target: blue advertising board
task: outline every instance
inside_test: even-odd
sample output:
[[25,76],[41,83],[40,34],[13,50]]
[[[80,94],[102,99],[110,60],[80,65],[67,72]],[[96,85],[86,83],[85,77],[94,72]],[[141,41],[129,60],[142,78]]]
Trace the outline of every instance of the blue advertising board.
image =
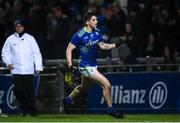
[[[114,108],[115,107],[122,112],[127,113],[180,113],[180,73],[106,73],[105,76],[107,77],[111,84],[111,97]],[[102,96],[102,89],[98,86],[94,86],[88,91],[87,96],[87,113],[106,113],[106,104],[104,99]]]
[[[13,102],[15,99],[14,92],[13,94],[13,89],[14,85],[12,83],[12,76],[10,75],[0,75],[0,108],[1,108],[3,113],[10,114],[15,114],[20,113],[20,110],[17,105],[14,105]],[[38,91],[39,77],[37,76],[36,75],[34,80],[35,92],[37,96]]]

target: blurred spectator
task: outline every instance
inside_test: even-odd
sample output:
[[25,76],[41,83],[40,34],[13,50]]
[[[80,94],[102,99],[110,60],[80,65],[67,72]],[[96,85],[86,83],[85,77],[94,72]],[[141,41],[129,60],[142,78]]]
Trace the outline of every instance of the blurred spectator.
[[3,41],[5,40],[5,36],[6,37],[14,31],[12,19],[12,10],[11,6],[12,7],[10,3],[7,1],[5,1],[1,0],[0,3],[0,43],[1,41],[0,45],[0,49],[1,49],[3,45]]
[[99,11],[97,16],[98,22],[97,28],[101,31],[102,34],[107,34],[109,30],[108,29],[108,19],[110,15],[108,14],[108,10],[107,5],[102,5],[99,7]]
[[[46,58],[64,58],[64,51],[67,44],[65,38],[69,38],[69,34],[73,29],[69,26],[69,22],[76,24],[75,28],[80,26],[81,20],[75,20],[82,17],[79,16],[85,12],[85,11],[90,10],[96,13],[99,22],[98,27],[101,31],[107,41],[112,38],[124,35],[126,33],[125,28],[126,22],[130,23],[133,28],[133,35],[136,41],[133,40],[134,45],[127,44],[135,55],[137,57],[143,57],[146,44],[146,35],[151,31],[157,38],[161,53],[163,50],[163,46],[167,44],[174,47],[179,54],[180,50],[180,46],[179,42],[180,38],[179,30],[180,16],[180,4],[179,0],[86,0],[54,0],[50,1],[46,0],[0,0],[0,40],[2,40],[7,36],[13,32],[13,21],[18,18],[25,18],[31,21],[31,30],[34,34],[33,35],[38,39],[38,43],[42,51],[42,55]],[[105,57],[109,54],[100,51],[100,57]],[[61,45],[62,47],[57,49],[56,45]],[[163,54],[159,54],[162,56]]]
[[66,41],[67,39],[67,35],[69,27],[69,19],[68,17],[59,6],[54,6],[51,8],[52,14],[50,17],[49,15],[47,27],[48,31],[48,37],[49,47],[52,52],[49,52],[49,58],[56,59],[65,58],[65,52],[67,45]]
[[[172,5],[169,2],[165,3],[165,2],[162,1],[162,2],[157,3],[153,4],[152,9],[153,9],[152,12],[152,19],[153,23],[154,31],[157,35],[157,37],[160,42],[161,46],[163,46],[167,44],[169,45],[171,44],[170,40],[171,42],[171,35],[172,29],[171,32],[169,32],[170,30],[171,25],[172,27],[172,19],[174,14],[173,14],[174,12],[170,9],[172,8],[168,8]],[[167,5],[168,3],[170,4],[168,5]]]
[[47,32],[47,21],[46,17],[47,13],[47,9],[43,2],[36,2],[38,1],[34,2],[30,10],[29,11],[31,28],[31,33],[33,33],[33,34],[37,40],[39,42],[37,42],[40,48],[43,52],[42,51],[42,56],[45,58],[47,58],[46,51],[47,51],[46,49],[48,48],[47,43],[47,38],[46,40]]
[[13,17],[12,15],[13,19],[22,18],[26,18],[26,20],[29,16],[29,8],[28,7],[30,6],[25,5],[25,0],[15,0],[13,6]]
[[[164,59],[164,64],[172,64],[176,63],[175,56],[174,58],[174,53],[170,47],[166,45],[164,48],[163,54],[165,55],[163,55]],[[173,66],[165,66],[164,65],[163,70],[168,71],[174,71],[176,68]]]
[[[136,35],[136,42],[137,46],[136,51],[136,56],[138,57],[142,57],[143,55],[143,51],[145,44],[146,37],[145,37],[149,31],[150,31],[152,26],[151,27],[152,23],[151,18],[151,13],[149,9],[149,7],[148,9],[146,5],[145,7],[145,4],[137,2],[137,3],[133,1],[133,2],[129,4],[128,13],[128,20],[131,24],[132,26],[133,24],[133,29]],[[140,44],[142,45],[139,45]]]
[[113,5],[113,12],[111,16],[108,24],[109,28],[110,37],[114,37],[119,36],[124,34],[125,30],[126,18],[127,20],[124,10],[118,5]]
[[130,23],[126,23],[125,30],[125,36],[124,34],[125,38],[125,42],[129,47],[131,51],[133,56],[136,57],[137,57],[137,53],[138,55],[137,50],[138,45],[137,47],[138,44],[137,39],[137,35],[132,24]]
[[[108,12],[108,8],[107,4],[104,4],[99,6],[99,10],[97,16],[98,23],[97,28],[101,31],[103,39],[105,40],[103,41],[107,43],[111,42],[109,40],[109,33],[108,22],[109,16],[110,16]],[[100,58],[104,58],[109,57],[110,53],[110,51],[100,50],[98,50],[98,57]]]
[[[130,28],[132,27],[133,29],[133,34],[137,36],[134,37],[136,37],[135,39],[136,51],[133,50],[134,53],[135,51],[135,55],[138,57],[141,57],[142,55],[143,50],[142,52],[142,50],[144,46],[144,34],[145,36],[144,32],[145,33],[140,27],[140,25],[138,19],[138,9],[135,7],[130,6],[128,12],[128,18],[127,16],[128,23],[132,24],[130,25],[125,25],[127,26],[126,28]],[[126,29],[126,33],[129,33],[127,32],[128,30],[127,30]],[[129,30],[129,31],[131,30],[129,29]],[[142,45],[139,45],[140,44]]]
[[12,14],[13,16],[12,5],[8,2],[6,1],[5,3],[5,0],[3,4],[2,2],[0,9],[1,7],[0,17],[0,21],[2,28],[1,30],[3,30],[4,27],[4,32],[1,33],[2,36],[3,34],[5,35],[0,38],[5,37],[6,37],[14,31],[13,24],[13,20],[14,22],[13,18]]
[[145,55],[143,56],[147,56],[154,57],[158,56],[159,51],[158,50],[159,47],[158,46],[157,41],[154,34],[150,33],[151,34],[148,34],[146,43],[145,48],[145,53],[144,51]]
[[[109,36],[111,41],[115,41],[116,40],[118,39],[124,34],[125,30],[126,16],[124,10],[122,10],[120,6],[116,4],[111,7],[113,7],[112,10],[112,14],[109,19],[108,22]],[[116,58],[119,57],[118,53],[117,48],[115,48],[111,50],[111,56],[112,58]],[[114,42],[110,42],[112,43]]]
[[1,41],[5,40],[5,22],[3,16],[4,18],[4,10],[0,5],[0,40],[1,40],[0,44],[0,48],[2,48],[3,44],[3,42]]
[[128,4],[128,0],[115,0],[114,3],[119,5],[124,11],[127,16],[127,10]]
[[179,54],[180,52],[180,9],[179,7],[176,11],[175,21],[174,25],[173,30],[172,29],[174,36],[173,34],[174,41],[173,46]]

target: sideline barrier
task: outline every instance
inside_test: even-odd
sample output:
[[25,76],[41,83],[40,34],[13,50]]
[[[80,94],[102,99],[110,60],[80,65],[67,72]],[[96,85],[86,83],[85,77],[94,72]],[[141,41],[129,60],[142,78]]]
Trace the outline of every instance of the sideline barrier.
[[[107,73],[105,74],[111,82],[112,86],[112,96],[113,104],[118,108],[124,112],[131,113],[179,113],[180,111],[180,82],[177,82],[180,80],[179,75],[180,73],[176,73],[171,71],[164,71],[167,73],[160,73],[159,69],[158,72],[150,71],[145,70],[147,69],[142,69],[141,73],[132,71],[130,72],[117,71],[116,73]],[[61,100],[65,94],[64,83],[64,71],[66,70],[60,59],[60,61],[54,60],[50,60],[45,68],[46,68],[41,75],[41,84],[39,89],[38,100],[38,107],[40,113],[63,113],[63,106]],[[19,109],[11,109],[13,108],[6,103],[12,104],[13,100],[13,93],[11,90],[8,94],[8,89],[10,90],[12,79],[8,73],[7,68],[0,67],[1,72],[0,79],[0,109],[1,107],[4,113],[16,113]],[[85,98],[83,103],[84,107],[81,110],[85,113],[105,113],[105,106],[104,101],[101,97],[101,92],[99,93],[97,92],[101,91],[99,87],[94,87],[88,93],[87,98]],[[145,68],[153,67],[159,68],[164,66],[164,64],[153,64],[145,65],[147,64],[125,65],[113,65],[100,65],[99,68],[105,71],[109,72],[115,69],[127,68],[136,67],[140,68],[141,67]],[[170,66],[180,68],[180,64],[169,64],[165,66]],[[167,90],[167,97],[165,101],[164,100],[165,90]],[[161,80],[164,84],[160,83],[153,85]],[[148,99],[148,95],[152,95],[150,99]],[[180,71],[180,69],[176,69],[175,71]],[[76,106],[75,110],[79,110]],[[1,77],[5,78],[2,81]],[[152,100],[152,103],[147,101]],[[163,103],[162,106],[159,104]],[[83,110],[86,108],[88,110]],[[155,108],[151,107],[155,106]],[[9,77],[6,76],[9,75]]]
[[[111,96],[113,104],[116,108],[122,112],[127,113],[180,113],[180,73],[106,73],[105,75],[110,81],[112,86],[111,89]],[[98,86],[94,86],[88,91],[87,96],[87,107],[86,109],[87,113],[106,113],[106,105],[101,93],[102,89]]]
[[[10,75],[0,75],[0,106],[2,110],[3,113],[8,114],[13,114],[20,113],[20,110],[17,105],[13,104],[15,100],[15,95],[14,97],[13,89],[14,85],[12,83],[12,76]],[[39,78],[40,80],[39,76],[35,76],[34,79],[35,94],[37,95],[38,92]]]

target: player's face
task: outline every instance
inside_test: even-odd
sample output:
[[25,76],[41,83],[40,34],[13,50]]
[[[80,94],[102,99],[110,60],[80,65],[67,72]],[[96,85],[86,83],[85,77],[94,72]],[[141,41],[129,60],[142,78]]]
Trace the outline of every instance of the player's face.
[[98,20],[97,22],[97,17],[96,16],[92,16],[92,17],[89,22],[89,26],[92,28],[96,28],[97,26]]
[[15,27],[16,32],[18,33],[22,33],[24,30],[24,26],[20,24],[17,24]]

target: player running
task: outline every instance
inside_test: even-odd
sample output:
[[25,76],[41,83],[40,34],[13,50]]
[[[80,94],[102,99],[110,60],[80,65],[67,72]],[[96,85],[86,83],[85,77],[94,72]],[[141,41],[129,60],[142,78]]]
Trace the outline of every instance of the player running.
[[74,89],[70,94],[69,96],[63,98],[63,103],[65,108],[65,112],[68,113],[67,110],[67,106],[72,104],[73,99],[80,93],[85,91],[89,88],[93,81],[94,82],[95,82],[101,86],[103,90],[102,93],[107,105],[107,112],[112,116],[116,118],[123,118],[123,114],[122,113],[118,113],[112,105],[110,93],[111,91],[111,85],[108,79],[102,74],[97,70],[97,60],[96,62],[97,56],[97,51],[98,45],[101,49],[106,50],[108,50],[119,46],[120,44],[116,43],[118,44],[113,43],[113,44],[104,43],[103,40],[102,36],[99,30],[96,28],[98,23],[97,18],[92,12],[87,12],[83,17],[83,19],[85,26],[82,28],[72,36],[71,40],[66,50],[66,55],[68,67],[72,69],[75,69],[72,62],[72,53],[75,48],[78,48],[80,52],[80,59],[79,68],[78,68],[82,76],[82,80],[81,84]]

